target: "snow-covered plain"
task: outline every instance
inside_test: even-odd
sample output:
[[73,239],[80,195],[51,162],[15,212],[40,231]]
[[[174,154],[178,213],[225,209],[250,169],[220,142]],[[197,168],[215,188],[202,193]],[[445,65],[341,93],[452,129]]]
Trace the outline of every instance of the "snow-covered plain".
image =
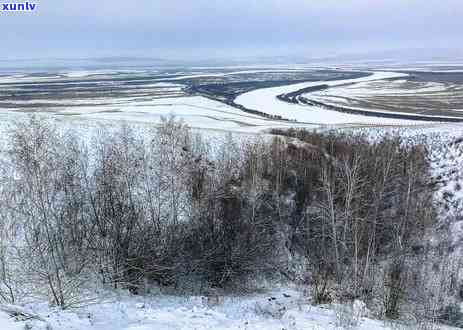
[[[85,88],[77,87],[88,83],[78,79],[65,89],[69,92],[76,91],[71,100],[60,96],[56,99],[28,99],[17,101],[3,100],[0,104],[3,109],[12,115],[17,111],[45,113],[49,115],[79,118],[83,120],[94,120],[140,122],[156,124],[160,122],[160,117],[171,114],[181,118],[193,128],[223,130],[258,133],[271,128],[301,127],[312,128],[319,125],[411,125],[420,124],[419,122],[396,119],[388,119],[348,114],[305,105],[291,104],[278,100],[275,96],[313,86],[323,85],[336,86],[352,83],[361,83],[392,78],[403,77],[407,74],[388,72],[374,72],[369,76],[363,78],[301,83],[279,87],[258,89],[241,95],[236,99],[236,103],[267,114],[280,116],[291,121],[272,119],[244,112],[236,108],[202,96],[185,96],[181,89],[186,87],[181,80],[202,77],[215,77],[265,72],[299,72],[300,68],[277,69],[272,70],[266,69],[226,71],[221,73],[205,73],[185,74],[163,79],[168,81],[158,82],[154,79],[144,82],[143,72],[135,72],[139,86],[129,86],[126,95],[133,91],[133,96],[100,97],[90,98],[78,97],[80,93],[86,93]],[[29,87],[38,88],[45,78],[49,87],[63,83],[63,77],[72,78],[88,78],[90,82],[95,78],[117,73],[125,77],[124,72],[104,70],[100,71],[81,71],[61,72],[57,75],[39,76],[16,75],[0,78],[1,83],[27,82]],[[107,87],[110,82],[96,81],[97,86]],[[15,90],[15,85],[6,85],[2,88],[10,88],[12,94]],[[114,85],[114,90],[118,92],[118,87]],[[21,105],[29,105],[22,110]]]
[[325,90],[316,91],[307,96],[310,100],[314,100],[327,105],[337,106],[371,112],[377,112],[398,113],[404,115],[418,114],[421,116],[435,116],[451,118],[461,118],[458,112],[463,110],[462,98],[462,86],[454,83],[430,82],[416,82],[403,79],[398,80],[386,81],[383,80],[362,82],[351,85],[338,86]]
[[122,121],[157,124],[161,122],[161,117],[166,117],[172,115],[181,119],[191,127],[200,129],[221,130],[225,130],[239,132],[256,132],[271,128],[280,128],[301,127],[310,128],[315,126],[268,119],[257,115],[247,113],[239,110],[231,106],[200,96],[189,97],[158,99],[147,101],[140,101],[135,104],[116,105],[93,107],[78,107],[79,118],[84,119],[96,119],[108,121]]
[[[307,128],[313,128],[317,126],[270,119],[260,116],[244,112],[236,108],[217,101],[200,96],[189,96],[187,97],[165,97],[147,99],[143,98],[131,98],[99,99],[80,101],[41,101],[41,105],[44,111],[33,111],[37,114],[59,117],[63,120],[96,121],[103,121],[107,123],[116,122],[140,123],[152,125],[160,124],[162,117],[174,116],[182,120],[191,127],[196,129],[223,130],[235,132],[256,133],[272,128],[288,128],[292,127]],[[3,114],[8,114],[11,118],[18,117],[17,109],[5,109]],[[27,101],[23,104],[32,103]]]

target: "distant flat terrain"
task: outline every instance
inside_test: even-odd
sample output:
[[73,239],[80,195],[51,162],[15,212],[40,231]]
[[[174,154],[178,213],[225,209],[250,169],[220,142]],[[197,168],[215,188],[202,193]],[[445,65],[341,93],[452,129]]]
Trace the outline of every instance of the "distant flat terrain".
[[463,71],[453,68],[446,68],[434,71],[428,68],[409,70],[402,68],[395,70],[309,67],[301,66],[279,66],[273,67],[194,68],[156,69],[137,68],[112,70],[89,69],[31,72],[0,72],[0,110],[3,118],[12,118],[20,114],[36,113],[63,119],[110,122],[115,120],[148,124],[158,124],[163,116],[175,115],[194,128],[249,132],[258,132],[272,128],[304,127],[309,128],[324,125],[374,125],[421,125],[431,121],[463,121]]
[[463,118],[463,73],[458,72],[448,73],[424,73],[410,72],[408,76],[398,79],[390,79],[364,82],[339,86],[310,93],[304,96],[309,100],[316,101],[324,104],[341,108],[390,113],[416,114],[426,116]]

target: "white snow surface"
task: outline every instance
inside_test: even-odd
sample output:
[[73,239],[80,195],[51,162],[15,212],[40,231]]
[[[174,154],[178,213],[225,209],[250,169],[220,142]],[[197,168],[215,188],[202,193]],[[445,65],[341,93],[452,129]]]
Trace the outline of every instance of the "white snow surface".
[[184,120],[189,126],[202,129],[208,129],[227,130],[245,132],[253,132],[273,127],[280,128],[288,128],[294,126],[298,126],[309,127],[310,125],[293,124],[288,122],[273,120],[247,113],[217,101],[211,100],[201,96],[193,96],[189,97],[169,98],[163,98],[146,101],[138,101],[133,103],[117,104],[106,106],[69,108],[69,111],[73,112],[78,111],[80,118],[91,119],[97,119],[111,121],[115,120],[119,121],[138,122],[157,124],[161,122],[161,117],[165,116],[173,115]]
[[[18,106],[39,104],[29,112],[43,113],[48,116],[86,120],[119,121],[138,123],[158,124],[163,116],[171,114],[183,119],[188,125],[194,128],[212,130],[223,130],[248,133],[258,133],[273,128],[285,128],[294,127],[311,129],[323,125],[349,126],[356,125],[420,125],[424,123],[418,121],[367,116],[344,113],[307,105],[286,103],[277,99],[278,95],[317,85],[340,86],[353,83],[361,87],[367,82],[408,76],[402,73],[375,71],[369,76],[355,79],[309,82],[255,90],[238,96],[235,102],[250,109],[292,120],[288,121],[267,118],[245,112],[223,103],[200,96],[185,96],[182,91],[181,80],[193,77],[203,76],[202,73],[171,78],[172,82],[152,83],[133,89],[142,94],[146,88],[159,88],[159,90],[146,90],[147,96],[119,98],[102,98],[89,100],[76,98],[72,100],[30,100],[14,102],[15,106],[6,104],[2,112],[14,117]],[[253,70],[244,70],[213,74],[204,73],[204,76],[216,76],[259,72],[298,71],[298,67],[293,69]],[[81,76],[87,76],[110,73],[113,71],[77,71],[61,73],[66,75]],[[5,80],[42,79],[42,77],[17,76],[1,77],[0,81]],[[149,93],[158,93],[150,98]]]
[[[433,82],[409,84],[408,80],[394,80],[392,81],[373,81],[363,82],[351,85],[344,85],[324,90],[317,91],[310,93],[309,98],[327,105],[339,106],[340,105],[348,108],[371,112],[383,112],[386,110],[375,110],[373,105],[374,101],[368,106],[357,107],[352,105],[352,100],[363,99],[369,100],[369,98],[378,96],[382,98],[389,98],[389,102],[393,102],[402,97],[407,98],[417,96],[417,106],[409,104],[403,106],[408,109],[415,109],[416,114],[420,116],[431,116],[423,112],[423,106],[419,104],[420,98],[426,98],[430,101],[440,101],[444,105],[446,110],[457,111],[462,111],[462,109],[452,109],[450,105],[453,101],[458,104],[461,97],[461,85],[448,83],[439,83]],[[413,116],[412,112],[388,111],[386,113],[403,114],[401,115]],[[456,118],[461,117],[440,115],[439,117]],[[434,109],[432,105],[429,105],[429,110]],[[400,109],[400,105],[395,107]],[[377,103],[381,103],[380,99]]]
[[[125,122],[135,124],[157,125],[161,122],[161,118],[173,115],[177,118],[182,120],[192,128],[209,130],[230,131],[244,133],[256,133],[273,128],[284,128],[297,127],[310,129],[316,126],[270,119],[242,111],[226,104],[200,96],[169,97],[133,98],[104,98],[88,100],[60,101],[44,101],[49,104],[44,111],[36,110],[35,113],[68,121],[75,120],[91,122],[98,121],[108,124],[116,122]],[[7,121],[22,117],[22,113],[14,109],[4,109],[1,115]],[[31,100],[23,103],[32,103]]]
[[0,312],[0,329],[3,330],[22,330],[24,329],[24,325],[13,321],[10,316],[3,312]]
[[[358,330],[375,330],[394,329],[382,321],[369,319],[364,316],[368,314],[362,302],[354,302],[353,306],[344,305],[320,306],[312,306],[307,298],[302,295],[299,290],[280,288],[268,293],[245,296],[225,297],[217,300],[201,296],[193,296],[189,297],[160,295],[148,297],[131,296],[121,293],[117,296],[83,308],[65,311],[51,308],[44,304],[32,306],[34,312],[42,317],[44,321],[35,320],[25,322],[33,329],[45,330],[48,325],[54,330],[172,330],[203,329],[226,330],[239,329],[254,330],[302,330],[343,329],[341,325],[347,319],[355,325]],[[18,324],[7,320],[5,330],[19,329]]]
[[220,77],[233,75],[248,74],[262,73],[285,72],[293,72],[304,71],[304,69],[299,69],[295,68],[293,69],[290,68],[286,69],[265,69],[249,70],[237,71],[221,73],[202,73],[189,75],[185,75],[177,77],[169,78],[163,80],[168,80],[172,81],[190,79],[194,78],[215,77]]

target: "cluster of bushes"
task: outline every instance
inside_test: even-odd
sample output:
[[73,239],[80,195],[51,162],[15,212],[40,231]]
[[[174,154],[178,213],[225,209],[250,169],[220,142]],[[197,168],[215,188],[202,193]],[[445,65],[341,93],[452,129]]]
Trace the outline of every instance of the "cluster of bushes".
[[420,145],[406,146],[399,137],[385,138],[373,144],[360,136],[293,131],[273,132],[279,135],[273,139],[239,143],[231,137],[220,143],[211,143],[171,118],[144,136],[127,126],[114,130],[101,131],[87,142],[71,131],[61,131],[45,120],[33,119],[14,128],[2,166],[1,197],[1,276],[0,297],[11,302],[22,293],[18,278],[45,290],[54,304],[65,307],[76,303],[78,289],[90,280],[109,286],[127,288],[138,294],[146,281],[180,289],[187,285],[228,289],[238,287],[251,277],[284,275],[291,280],[301,279],[312,286],[315,301],[328,302],[333,299],[375,299],[380,293],[386,317],[397,317],[402,303],[424,284],[419,267],[410,267],[427,247],[421,240],[435,220],[426,149]]
[[180,287],[191,281],[202,286],[231,287],[249,275],[274,269],[274,244],[277,234],[273,217],[269,216],[271,201],[250,200],[252,187],[245,187],[244,172],[253,167],[245,158],[244,152],[254,152],[251,145],[248,151],[241,150],[230,140],[212,162],[209,147],[199,136],[193,136],[187,127],[171,119],[145,136],[137,136],[137,132],[125,126],[118,130],[99,132],[89,143],[70,131],[62,132],[48,122],[34,118],[28,122],[19,124],[11,134],[10,148],[5,156],[1,186],[2,208],[2,264],[5,269],[2,288],[3,297],[13,302],[16,296],[13,289],[16,273],[20,273],[37,287],[44,288],[54,304],[65,307],[73,302],[74,292],[91,277],[106,285],[128,288],[137,293],[145,281],[155,282],[160,285]]

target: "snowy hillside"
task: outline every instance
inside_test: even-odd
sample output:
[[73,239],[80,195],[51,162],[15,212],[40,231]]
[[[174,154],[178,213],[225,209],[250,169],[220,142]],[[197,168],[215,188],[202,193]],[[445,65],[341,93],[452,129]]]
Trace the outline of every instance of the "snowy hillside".
[[[8,103],[15,108],[1,112],[2,201],[7,207],[1,210],[5,221],[1,228],[0,262],[6,269],[0,276],[0,330],[24,329],[89,330],[207,329],[290,330],[321,329],[409,329],[430,327],[447,329],[437,323],[460,324],[463,277],[459,268],[463,237],[463,127],[459,125],[362,116],[281,101],[277,96],[326,83],[347,97],[374,93],[367,87],[387,85],[388,78],[400,86],[406,74],[378,72],[364,78],[300,83],[253,90],[240,95],[235,102],[248,110],[202,95],[186,95],[182,83],[190,79],[215,79],[252,73],[255,71],[232,71],[219,74],[179,75],[123,92],[141,93],[133,97],[23,99]],[[239,272],[251,277],[263,274],[274,280],[245,292],[236,289],[236,283],[245,284]],[[67,72],[53,78],[52,85],[68,78],[100,78],[113,72]],[[38,110],[40,117],[32,120],[18,108],[49,107],[50,114]],[[406,265],[399,269],[399,294],[393,292],[394,266]],[[193,127],[193,131],[172,120],[167,122],[162,118],[171,115]],[[398,303],[389,312],[387,301],[396,297]],[[185,294],[179,287],[186,284],[196,286]],[[278,129],[282,140],[273,140],[272,129]],[[213,290],[230,283],[232,291]],[[23,76],[24,83],[38,83],[34,78]],[[309,130],[300,136],[295,130],[285,133],[292,128]],[[62,218],[71,221],[72,225],[61,227]],[[146,289],[144,280],[152,282],[141,295],[138,288]],[[316,292],[325,279],[324,293]],[[150,287],[154,283],[163,283],[162,289]],[[155,97],[146,97],[145,93],[161,93]],[[326,176],[328,167],[337,174]],[[373,262],[369,253],[377,253]],[[397,167],[390,170],[389,161]]]
[[[43,320],[34,320],[15,322],[0,312],[0,324],[2,330],[31,329],[78,330],[176,330],[189,329],[236,330],[240,329],[249,330],[334,330],[349,329],[368,330],[413,329],[396,322],[376,321],[368,318],[370,313],[361,301],[356,301],[351,305],[314,306],[310,304],[309,298],[301,294],[302,288],[281,288],[264,294],[245,296],[217,297],[194,296],[186,297],[160,295],[151,297],[141,297],[129,296],[121,292],[116,296],[107,298],[106,302],[102,301],[77,310],[63,311],[56,309],[50,309],[45,305],[32,305],[25,310],[43,317]],[[452,329],[449,327],[435,327],[434,329]]]

